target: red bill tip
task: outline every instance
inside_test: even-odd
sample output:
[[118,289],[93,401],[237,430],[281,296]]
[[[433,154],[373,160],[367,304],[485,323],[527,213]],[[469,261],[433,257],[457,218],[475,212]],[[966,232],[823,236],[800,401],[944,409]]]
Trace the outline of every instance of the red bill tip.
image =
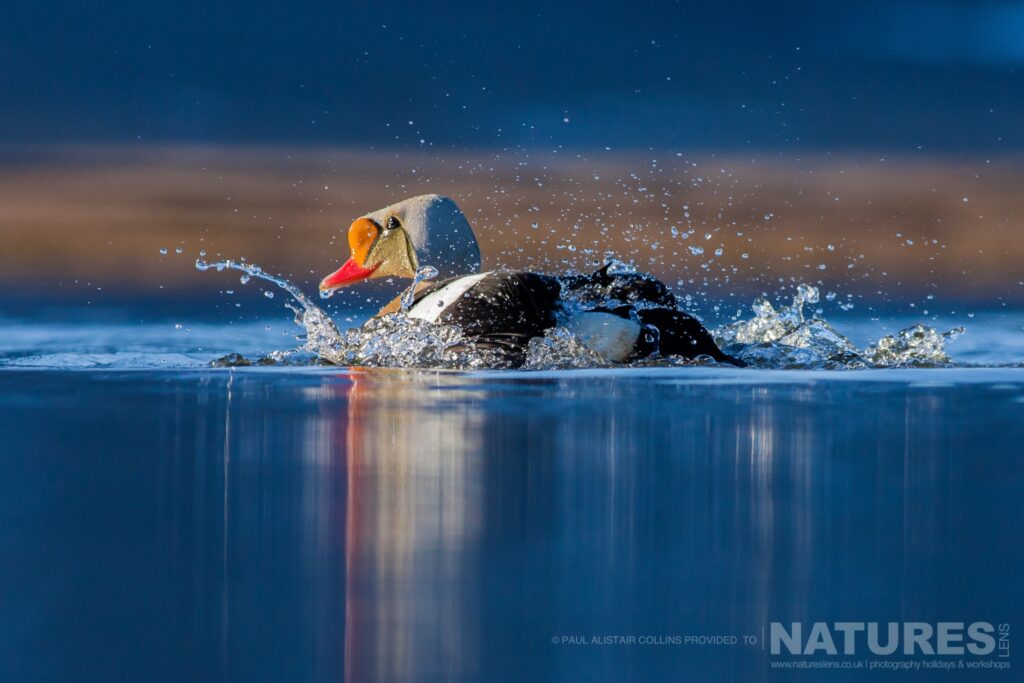
[[336,271],[323,279],[319,286],[320,291],[325,291],[333,289],[368,278],[372,275],[379,265],[379,264],[370,268],[365,268],[356,263],[354,259],[350,258]]

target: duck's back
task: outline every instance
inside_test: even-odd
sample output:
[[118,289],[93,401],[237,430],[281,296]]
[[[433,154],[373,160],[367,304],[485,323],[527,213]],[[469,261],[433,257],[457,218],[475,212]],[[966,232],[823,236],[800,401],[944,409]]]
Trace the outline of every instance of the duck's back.
[[484,273],[451,278],[418,290],[408,316],[426,321],[460,326],[466,336],[486,336],[498,333],[516,333],[530,337],[542,335],[545,330],[555,325],[561,288],[556,278],[530,272],[489,271]]
[[[721,351],[697,319],[677,309],[674,296],[659,280],[639,273],[610,274],[607,266],[593,274],[560,279],[536,273],[521,271],[494,271],[458,277],[419,286],[407,315],[430,322],[459,326],[466,338],[479,346],[498,348],[513,357],[523,355],[530,338],[542,335],[561,321],[607,360],[618,362],[644,357],[658,351],[692,358],[705,354],[721,362],[736,362]],[[564,307],[568,298],[573,299],[572,314]],[[381,312],[398,309],[394,302]]]

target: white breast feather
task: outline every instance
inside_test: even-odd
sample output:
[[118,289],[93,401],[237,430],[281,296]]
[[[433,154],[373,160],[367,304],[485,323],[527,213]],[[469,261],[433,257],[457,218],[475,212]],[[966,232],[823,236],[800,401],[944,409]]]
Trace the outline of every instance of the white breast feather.
[[408,312],[408,316],[430,322],[436,322],[443,311],[490,273],[487,272],[460,278],[446,285],[440,289],[426,296],[414,305]]

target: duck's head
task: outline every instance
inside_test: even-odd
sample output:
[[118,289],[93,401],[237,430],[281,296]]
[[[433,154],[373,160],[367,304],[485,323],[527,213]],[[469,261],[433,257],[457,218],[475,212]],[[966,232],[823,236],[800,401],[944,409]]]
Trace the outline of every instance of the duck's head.
[[434,194],[410,198],[356,219],[348,230],[350,257],[338,270],[324,278],[320,284],[320,291],[330,291],[367,279],[386,277],[413,278],[420,266],[431,266],[437,269],[439,279],[478,272],[480,265],[480,254],[476,239],[466,218],[453,200]]

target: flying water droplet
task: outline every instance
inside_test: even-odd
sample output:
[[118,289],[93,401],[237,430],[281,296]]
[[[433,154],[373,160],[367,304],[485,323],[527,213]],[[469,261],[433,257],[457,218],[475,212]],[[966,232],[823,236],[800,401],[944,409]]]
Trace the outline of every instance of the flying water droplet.
[[437,277],[438,273],[437,269],[428,265],[421,267],[417,270],[410,286],[402,296],[401,303],[401,308],[404,313],[412,307],[418,285],[424,281],[431,280]]

